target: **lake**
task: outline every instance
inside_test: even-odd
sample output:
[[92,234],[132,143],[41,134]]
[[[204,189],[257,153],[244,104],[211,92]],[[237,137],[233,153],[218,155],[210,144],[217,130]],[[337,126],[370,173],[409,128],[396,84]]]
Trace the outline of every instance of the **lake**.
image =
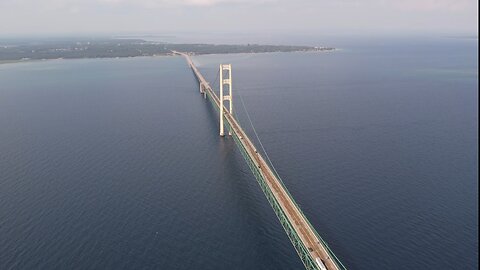
[[[178,56],[113,59],[52,60],[0,65],[0,269],[302,269],[303,265],[231,137],[218,137],[218,116],[213,108],[198,92],[197,82],[183,58]],[[219,63],[232,63],[233,74],[234,115],[258,146],[246,114],[246,109],[267,152],[286,185],[310,221],[348,269],[478,269],[478,50],[478,40],[454,38],[353,38],[333,40],[328,45],[340,48],[334,52],[281,53],[195,56],[193,60],[214,87]]]

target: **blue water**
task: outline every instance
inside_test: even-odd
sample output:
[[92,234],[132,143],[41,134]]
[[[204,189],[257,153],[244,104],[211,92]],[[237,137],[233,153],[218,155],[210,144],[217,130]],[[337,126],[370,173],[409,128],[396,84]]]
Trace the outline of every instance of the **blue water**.
[[[231,138],[219,138],[216,112],[199,94],[195,79],[182,57],[158,57],[154,58],[61,60],[0,65],[0,269],[302,269],[302,264]],[[340,51],[324,53],[283,53],[197,56],[193,59],[212,83],[219,63],[233,63],[235,113],[249,134],[254,135],[240,100],[241,96],[265,148],[290,191],[318,231],[349,269],[476,269],[478,265],[478,153],[478,88],[477,40],[457,39],[357,39],[331,41]]]

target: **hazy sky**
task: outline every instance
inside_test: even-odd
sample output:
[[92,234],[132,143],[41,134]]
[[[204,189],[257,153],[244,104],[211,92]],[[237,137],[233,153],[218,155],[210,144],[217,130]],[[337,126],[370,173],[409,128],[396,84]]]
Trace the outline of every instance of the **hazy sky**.
[[478,0],[301,0],[126,0],[0,0],[0,35],[24,34],[58,34],[119,33],[174,33],[179,31],[226,32],[248,32],[261,33],[266,31],[316,33],[341,33],[345,34],[368,33],[378,33],[403,34],[407,33],[462,34],[476,35],[478,18]]

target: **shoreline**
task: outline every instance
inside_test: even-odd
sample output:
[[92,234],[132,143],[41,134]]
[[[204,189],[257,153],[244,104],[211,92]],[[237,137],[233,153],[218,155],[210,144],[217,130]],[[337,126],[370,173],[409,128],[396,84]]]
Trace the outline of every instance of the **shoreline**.
[[[68,58],[57,58],[35,59],[28,59],[6,60],[0,60],[0,65],[28,63],[38,62],[60,60],[77,60],[98,59],[96,60],[105,59],[121,59],[140,58],[144,57],[144,58],[167,57],[173,57],[178,55],[171,53],[169,54],[150,55],[128,56],[104,57],[90,57]],[[318,53],[333,52],[341,49],[335,48],[330,48],[325,50],[317,50],[295,51],[288,51],[286,52],[282,51],[260,52],[247,52],[215,53],[204,53],[196,54],[194,53],[190,55],[194,57],[196,56],[215,55],[231,55],[238,54],[236,55],[244,54],[248,55],[261,54],[286,53]]]

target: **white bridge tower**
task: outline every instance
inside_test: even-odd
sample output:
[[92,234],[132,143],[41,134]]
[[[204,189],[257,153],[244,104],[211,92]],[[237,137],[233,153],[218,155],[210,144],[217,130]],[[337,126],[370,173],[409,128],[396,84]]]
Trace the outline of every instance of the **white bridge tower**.
[[[220,92],[220,136],[224,136],[224,101],[229,101],[229,107],[228,109],[230,114],[233,114],[232,95],[232,79],[231,64],[222,64],[221,63],[219,72]],[[228,95],[224,95],[224,89],[223,89],[225,85],[228,85]],[[224,71],[228,74],[228,78],[224,78]],[[232,135],[230,130],[228,135]]]

